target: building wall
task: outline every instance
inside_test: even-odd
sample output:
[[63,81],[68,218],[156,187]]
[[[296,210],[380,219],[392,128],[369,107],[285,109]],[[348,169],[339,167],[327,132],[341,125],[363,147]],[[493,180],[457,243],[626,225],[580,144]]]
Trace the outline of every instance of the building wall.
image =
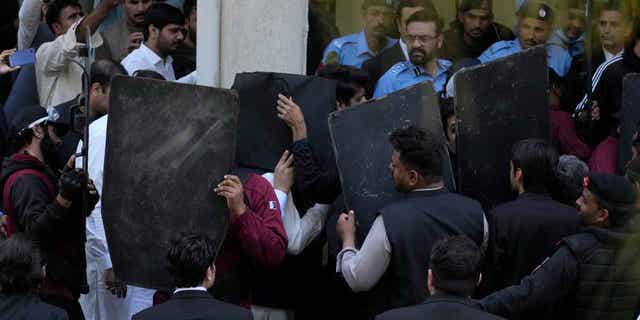
[[306,70],[306,58],[308,26],[307,18],[308,6],[308,0],[222,0],[221,46],[221,81],[222,87],[228,88],[232,85],[236,73],[262,71],[304,74]]

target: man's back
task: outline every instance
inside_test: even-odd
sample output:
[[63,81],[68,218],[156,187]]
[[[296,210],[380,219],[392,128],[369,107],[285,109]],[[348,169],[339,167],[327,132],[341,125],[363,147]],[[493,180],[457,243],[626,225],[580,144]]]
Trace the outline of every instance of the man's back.
[[483,308],[476,302],[470,299],[460,297],[443,295],[441,296],[434,296],[429,298],[421,304],[414,306],[392,310],[376,317],[376,320],[408,320],[417,319],[444,320],[471,319],[478,320],[498,320],[503,319],[481,310]]
[[552,254],[558,242],[563,238],[577,232],[580,222],[577,210],[571,207],[555,202],[547,195],[524,193],[517,200],[509,202],[495,208],[489,215],[490,227],[490,242],[487,265],[493,270],[487,275],[495,278],[488,279],[493,290],[497,290],[513,284],[517,284],[521,278],[529,274],[548,256]]
[[427,272],[431,248],[436,242],[448,236],[464,235],[473,240],[479,247],[484,241],[484,216],[480,204],[468,198],[442,190],[434,191],[419,191],[411,193],[403,200],[393,204],[381,210],[387,235],[391,248],[391,259],[390,264],[385,274],[375,289],[374,296],[382,311],[392,308],[407,306],[422,302],[427,296]]
[[219,301],[215,299],[206,291],[190,290],[176,292],[171,299],[163,304],[152,307],[133,316],[132,320],[161,320],[165,319],[169,320],[191,319],[223,320],[228,320],[243,319],[241,320],[253,319],[250,311],[246,309]]
[[62,309],[42,302],[37,296],[20,295],[18,296],[0,296],[0,320],[9,320],[13,319],[28,320],[67,320],[68,318],[67,313]]

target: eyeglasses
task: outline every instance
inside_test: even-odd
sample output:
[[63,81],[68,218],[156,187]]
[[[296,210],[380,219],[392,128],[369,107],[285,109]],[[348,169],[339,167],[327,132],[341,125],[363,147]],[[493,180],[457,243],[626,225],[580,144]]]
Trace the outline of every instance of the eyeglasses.
[[410,35],[408,34],[405,36],[407,43],[413,43],[417,41],[422,44],[428,44],[433,42],[438,39],[438,36],[433,36],[423,35],[419,36],[415,35]]

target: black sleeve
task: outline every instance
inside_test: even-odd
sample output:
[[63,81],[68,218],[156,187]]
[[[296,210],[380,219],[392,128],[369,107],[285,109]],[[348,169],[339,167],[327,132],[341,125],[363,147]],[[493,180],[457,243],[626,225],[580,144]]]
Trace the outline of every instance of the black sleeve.
[[506,249],[500,240],[505,238],[505,235],[501,233],[505,230],[497,226],[498,220],[494,211],[492,211],[486,216],[489,226],[489,240],[483,270],[484,271],[480,294],[485,295],[497,290],[503,288],[499,277],[502,271],[502,266],[501,261],[503,260],[506,253]]
[[507,318],[515,318],[528,312],[555,305],[565,297],[570,292],[575,288],[577,277],[578,266],[575,258],[567,247],[563,246],[549,258],[530,275],[524,278],[519,285],[506,288],[491,295],[481,300],[481,303],[488,312]]
[[341,191],[340,181],[335,166],[329,164],[326,168],[322,168],[316,161],[307,139],[305,139],[294,142],[292,149],[294,157],[294,166],[295,170],[294,187],[300,195],[309,201],[311,205],[318,203],[329,204],[333,203]]
[[26,175],[16,180],[11,190],[11,200],[14,205],[16,217],[19,224],[24,228],[25,232],[33,235],[40,239],[50,239],[61,225],[69,210],[61,206],[55,201],[50,201],[49,192],[46,185],[38,177],[31,175]]

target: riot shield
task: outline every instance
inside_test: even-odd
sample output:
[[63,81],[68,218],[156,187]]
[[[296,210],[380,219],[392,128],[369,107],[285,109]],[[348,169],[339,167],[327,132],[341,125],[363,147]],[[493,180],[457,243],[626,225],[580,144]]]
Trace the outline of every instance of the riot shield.
[[640,109],[637,107],[640,102],[640,74],[629,74],[624,79],[623,85],[622,106],[620,121],[621,128],[620,135],[620,142],[619,165],[620,172],[624,172],[625,166],[631,159],[631,151],[633,140],[633,136],[638,127],[640,120]]
[[457,144],[459,187],[462,193],[481,202],[486,209],[512,199],[514,195],[510,188],[509,171],[510,151],[515,142],[528,138],[539,138],[550,139],[550,113],[548,105],[548,72],[546,60],[547,54],[545,48],[537,47],[489,63],[461,70],[455,77],[455,105],[458,118],[458,127]]
[[437,94],[430,83],[424,83],[393,93],[385,97],[362,104],[331,115],[329,119],[331,135],[333,143],[345,201],[348,208],[355,211],[359,225],[358,236],[361,241],[365,238],[377,214],[378,210],[398,199],[401,195],[396,189],[389,167],[393,150],[388,137],[394,130],[412,125],[417,126],[436,134],[443,141],[444,157],[444,176],[452,177],[450,162],[445,146]]
[[127,283],[148,288],[165,289],[171,288],[171,280],[166,268],[166,257],[170,241],[184,232],[206,233],[214,240],[219,249],[225,237],[228,224],[228,213],[224,199],[215,195],[213,189],[233,167],[238,113],[237,94],[233,91],[154,80],[117,77],[112,81],[103,188],[103,218],[114,270],[118,277]]
[[238,136],[237,162],[241,166],[256,168],[272,171],[285,150],[292,146],[292,138],[291,131],[282,120],[277,117],[277,98],[280,93],[293,98],[303,111],[308,131],[308,139],[318,160],[323,165],[330,165],[334,163],[326,118],[335,110],[336,102],[336,81],[321,78],[287,74],[256,72],[237,74],[233,88],[239,92],[240,114]]

